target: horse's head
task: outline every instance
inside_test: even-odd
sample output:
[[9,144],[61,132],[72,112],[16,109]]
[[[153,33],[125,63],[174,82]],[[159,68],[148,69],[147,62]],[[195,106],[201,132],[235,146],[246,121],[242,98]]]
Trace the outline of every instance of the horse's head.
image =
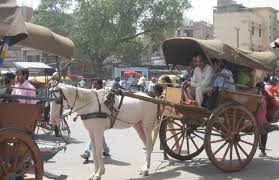
[[61,91],[61,92],[63,99],[63,104],[70,107],[75,110],[78,114],[82,114],[90,112],[98,111],[100,103],[101,105],[104,101],[105,92],[103,89],[99,90],[90,89],[86,89],[73,86],[60,83],[59,85],[58,83],[58,87]]

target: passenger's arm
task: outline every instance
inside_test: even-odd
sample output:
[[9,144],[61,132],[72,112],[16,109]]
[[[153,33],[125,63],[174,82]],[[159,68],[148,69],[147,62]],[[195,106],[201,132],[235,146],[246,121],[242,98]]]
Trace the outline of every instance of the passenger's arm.
[[206,70],[206,74],[205,79],[204,79],[200,82],[200,86],[205,87],[209,86],[212,82],[212,80],[214,72],[212,67],[210,66],[208,66]]
[[191,85],[192,87],[196,87],[200,86],[200,82],[199,82],[195,79],[197,79],[197,69],[195,68],[193,76],[191,80],[190,86]]

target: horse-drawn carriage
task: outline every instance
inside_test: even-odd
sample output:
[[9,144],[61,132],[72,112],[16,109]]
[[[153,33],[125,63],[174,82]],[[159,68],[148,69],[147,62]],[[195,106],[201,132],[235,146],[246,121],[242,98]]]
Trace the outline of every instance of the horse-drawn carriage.
[[[237,91],[220,90],[216,103],[214,108],[199,107],[194,105],[186,105],[181,103],[183,88],[167,87],[164,101],[156,100],[127,93],[123,94],[129,96],[147,101],[153,102],[166,109],[160,116],[161,120],[159,139],[167,154],[176,159],[181,160],[189,160],[197,156],[205,149],[209,159],[215,166],[223,171],[228,172],[238,171],[245,167],[252,159],[257,149],[260,133],[260,128],[255,118],[256,112],[263,96],[259,95],[254,91],[246,90],[243,85],[237,85]],[[175,38],[164,41],[163,50],[166,63],[175,67],[177,65],[189,65],[192,60],[192,55],[196,52],[200,52],[206,56],[209,64],[212,58],[223,59],[229,66],[233,66],[237,69],[244,68],[247,70],[256,71],[256,78],[263,78],[264,72],[272,72],[276,66],[276,56],[271,52],[251,52],[235,49],[217,40],[200,40],[189,38]]]
[[[174,158],[181,160],[188,160],[193,158],[201,153],[205,149],[209,159],[217,168],[227,172],[238,171],[247,165],[253,157],[256,151],[258,144],[260,132],[259,126],[255,118],[255,114],[263,97],[254,92],[250,91],[245,91],[241,85],[236,91],[220,90],[215,107],[210,109],[201,107],[180,104],[181,97],[181,93],[169,93],[167,88],[166,100],[175,103],[172,113],[164,118],[161,123],[160,132],[160,139],[165,151]],[[237,69],[243,67],[257,72],[261,78],[263,73],[273,71],[276,63],[276,56],[270,52],[248,52],[233,48],[217,40],[200,40],[188,38],[178,38],[166,40],[163,45],[163,50],[166,62],[174,66],[179,65],[189,65],[192,59],[192,54],[197,51],[204,54],[210,63],[211,58],[222,59],[227,62],[229,68],[233,65]],[[173,124],[175,128],[170,129],[168,124]]]
[[[44,102],[58,100],[44,97],[32,97],[4,94],[0,94],[1,103],[0,104],[0,114],[1,112],[0,122],[0,180],[17,179],[34,179],[39,180],[43,179],[43,158],[51,155],[49,151],[40,151],[40,150],[35,140],[34,133],[37,122],[42,119],[43,103],[33,104],[22,104],[10,102],[3,103],[2,99],[24,99],[35,100]],[[7,0],[0,7],[0,22],[1,26],[0,31],[0,35],[1,49],[0,54],[3,55],[3,51],[6,51],[5,42],[9,46],[16,44],[42,50],[67,59],[71,58],[73,54],[73,42],[69,39],[56,34],[44,27],[24,22],[20,10],[17,6],[15,1]],[[5,58],[1,55],[2,60]],[[10,40],[7,42],[7,38]]]

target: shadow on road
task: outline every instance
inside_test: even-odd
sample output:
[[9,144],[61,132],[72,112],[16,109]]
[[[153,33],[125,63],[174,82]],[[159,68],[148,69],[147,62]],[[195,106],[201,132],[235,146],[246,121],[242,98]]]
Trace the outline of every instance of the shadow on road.
[[[111,156],[107,156],[105,157],[104,158],[104,163],[107,164],[115,165],[120,166],[128,166],[132,164],[125,162],[112,159]],[[83,164],[87,164],[94,163],[94,161],[92,160],[87,160],[89,161],[84,161]]]
[[[57,142],[64,143],[64,142],[61,137],[56,137],[55,135],[51,134],[37,134],[35,137],[36,140],[48,142]],[[79,141],[74,138],[70,138],[70,143],[73,144],[80,144],[84,142],[80,141]]]
[[65,180],[69,177],[66,175],[55,175],[51,173],[45,171],[44,173],[44,177],[47,177],[48,179],[61,180]]
[[128,166],[131,164],[129,163],[117,160],[111,158],[111,156],[106,156],[108,157],[104,157],[104,163],[106,164],[110,164],[120,166]]
[[162,161],[155,170],[155,172],[150,172],[150,175],[146,177],[129,178],[126,180],[154,180],[169,179],[177,177],[181,175],[182,173],[187,172],[191,174],[191,178],[194,174],[198,180],[221,180],[226,179],[231,180],[235,179],[242,180],[261,180],[278,179],[279,177],[278,166],[279,168],[279,158],[265,157],[267,158],[254,158],[247,167],[241,170],[240,172],[228,173],[223,172],[218,169],[207,159],[196,159],[189,161],[184,161],[184,162],[173,160],[166,161],[166,160]]

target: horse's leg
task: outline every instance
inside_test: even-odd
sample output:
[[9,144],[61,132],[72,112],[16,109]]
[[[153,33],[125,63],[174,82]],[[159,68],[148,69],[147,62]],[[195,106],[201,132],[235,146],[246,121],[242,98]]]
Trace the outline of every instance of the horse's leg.
[[151,125],[147,125],[143,126],[144,133],[146,138],[146,162],[142,168],[141,169],[141,175],[146,176],[148,175],[150,166],[151,158],[151,154],[153,150],[152,139],[151,135],[152,133],[153,128],[153,124]]
[[91,141],[92,147],[93,159],[95,163],[94,162],[95,168],[93,174],[92,172],[89,178],[89,180],[92,180],[97,172],[99,168],[99,163],[97,161],[96,152],[95,148],[96,150],[96,146],[94,134],[93,132],[89,132],[89,134]]
[[98,162],[99,167],[98,171],[95,170],[94,180],[98,180],[101,179],[101,174],[102,176],[105,172],[105,169],[102,155],[103,153],[103,142],[104,130],[102,129],[98,129],[94,131],[94,137],[96,148],[95,146],[94,152],[96,155],[96,163]]
[[143,129],[142,122],[141,120],[140,122],[139,122],[133,126],[137,132],[138,135],[144,144],[145,148],[146,146],[146,137]]

